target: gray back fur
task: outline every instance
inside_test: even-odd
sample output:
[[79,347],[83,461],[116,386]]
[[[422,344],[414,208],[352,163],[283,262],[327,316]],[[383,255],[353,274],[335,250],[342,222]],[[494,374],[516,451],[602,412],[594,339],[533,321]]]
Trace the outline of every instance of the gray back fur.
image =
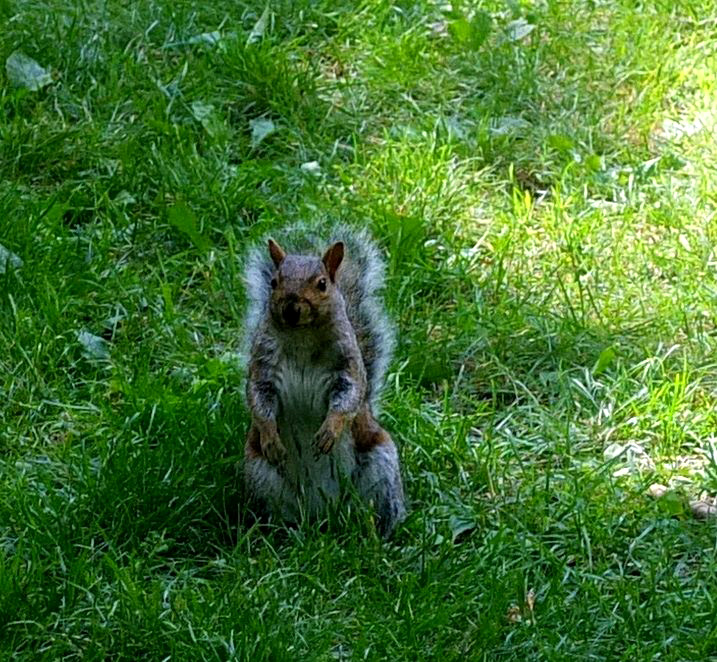
[[384,284],[384,264],[376,244],[366,231],[341,224],[325,229],[316,224],[304,224],[291,225],[270,235],[248,252],[244,267],[248,304],[246,316],[247,343],[250,343],[268,314],[271,287],[270,283],[274,269],[267,248],[267,239],[271,236],[290,254],[310,255],[320,258],[331,244],[337,241],[344,241],[346,254],[337,274],[337,282],[346,302],[348,316],[354,328],[362,354],[367,375],[368,399],[375,411],[377,406],[386,371],[394,346],[394,332],[381,298],[380,291]]

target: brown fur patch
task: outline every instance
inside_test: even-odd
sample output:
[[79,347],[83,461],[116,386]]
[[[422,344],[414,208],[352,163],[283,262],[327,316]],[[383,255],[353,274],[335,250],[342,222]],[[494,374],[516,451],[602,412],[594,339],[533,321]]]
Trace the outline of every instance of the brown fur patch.
[[329,247],[322,259],[329,276],[332,282],[335,282],[335,278],[336,272],[342,261],[344,256],[344,243],[339,241]]
[[260,434],[258,429],[255,424],[251,423],[249,429],[245,446],[245,457],[248,459],[262,457],[261,445],[260,444]]
[[342,433],[346,423],[346,415],[344,414],[330,411],[327,415],[323,423],[316,436],[316,440],[319,452],[329,453]]
[[356,451],[361,453],[369,451],[379,445],[391,442],[391,437],[381,425],[375,419],[366,404],[358,413],[352,423],[351,430]]
[[279,244],[272,239],[268,239],[268,244],[270,256],[275,266],[278,268],[286,256],[286,252],[279,246]]

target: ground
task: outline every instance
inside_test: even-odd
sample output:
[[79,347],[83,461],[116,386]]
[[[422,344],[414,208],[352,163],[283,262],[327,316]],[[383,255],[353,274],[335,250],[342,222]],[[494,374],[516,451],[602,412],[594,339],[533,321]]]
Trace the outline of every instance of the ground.
[[[691,517],[687,501],[717,495],[716,435],[717,157],[717,5],[711,0],[642,3],[629,0],[453,3],[311,0],[252,2],[1,0],[0,10],[0,242],[0,652],[3,659],[34,660],[345,660],[704,660],[717,656],[717,525]],[[369,513],[352,512],[330,526],[261,527],[246,517],[239,477],[247,415],[242,396],[242,253],[257,237],[285,223],[318,216],[369,227],[388,258],[386,300],[400,333],[383,400],[382,420],[400,446],[411,515],[389,544],[375,537]],[[653,482],[670,488],[659,501],[646,494]]]

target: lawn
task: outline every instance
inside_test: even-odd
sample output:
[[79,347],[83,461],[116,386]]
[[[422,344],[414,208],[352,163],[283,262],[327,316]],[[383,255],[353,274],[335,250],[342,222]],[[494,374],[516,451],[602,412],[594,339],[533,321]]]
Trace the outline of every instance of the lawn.
[[[717,4],[713,1],[517,0],[453,3],[308,0],[256,2],[0,0],[0,575],[0,658],[23,660],[717,660],[717,519],[693,518],[688,501],[717,496],[717,359]],[[399,445],[411,515],[388,544],[376,537],[369,514],[349,511],[338,525],[260,526],[246,515],[240,478],[247,419],[244,398],[242,254],[257,238],[286,223],[319,218],[370,227],[388,260],[386,301],[400,332],[380,417]],[[660,500],[647,494],[655,482],[669,488]]]

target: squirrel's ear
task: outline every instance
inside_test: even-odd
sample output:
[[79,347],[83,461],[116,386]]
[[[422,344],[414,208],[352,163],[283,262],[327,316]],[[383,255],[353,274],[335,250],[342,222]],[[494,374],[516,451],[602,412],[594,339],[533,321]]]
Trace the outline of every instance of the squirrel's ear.
[[335,275],[344,257],[344,243],[340,241],[331,245],[324,255],[322,259],[332,282],[335,280]]
[[286,252],[272,239],[268,239],[268,244],[269,252],[274,265],[278,268],[286,256]]

